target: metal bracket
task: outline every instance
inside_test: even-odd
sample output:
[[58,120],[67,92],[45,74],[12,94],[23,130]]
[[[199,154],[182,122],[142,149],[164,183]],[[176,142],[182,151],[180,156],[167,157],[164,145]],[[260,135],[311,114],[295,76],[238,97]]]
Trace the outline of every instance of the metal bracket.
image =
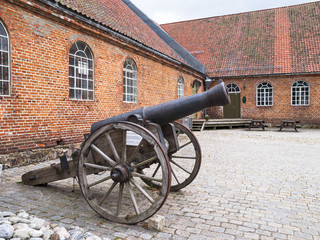
[[169,124],[163,125],[161,127],[164,137],[168,142],[169,144],[168,151],[169,155],[170,153],[174,153],[178,151],[179,149],[179,145],[176,132],[176,128],[175,128],[174,124],[170,123]]
[[63,170],[68,170],[69,168],[69,166],[66,155],[62,155],[64,156],[60,157],[60,161],[61,167]]

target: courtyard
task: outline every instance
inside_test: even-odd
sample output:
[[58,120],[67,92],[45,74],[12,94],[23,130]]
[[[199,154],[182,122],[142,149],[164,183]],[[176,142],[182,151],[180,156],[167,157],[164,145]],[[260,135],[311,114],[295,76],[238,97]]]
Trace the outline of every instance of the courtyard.
[[0,185],[0,211],[7,211],[16,212],[23,209],[30,213],[53,223],[65,226],[78,226],[101,237],[107,237],[111,239],[295,239],[319,239],[320,231],[320,129],[301,129],[297,132],[286,130],[280,132],[275,129],[269,129],[265,131],[240,129],[229,129],[195,132],[202,149],[202,164],[199,174],[190,185],[175,193],[170,193],[168,198],[164,205],[157,214],[165,216],[165,228],[160,232],[148,229],[145,221],[136,225],[123,225],[107,221],[98,216],[87,204],[81,193],[78,185],[73,189],[72,179],[51,183],[45,187],[35,187],[23,185],[21,181],[21,175],[28,171],[50,164],[51,162],[4,170],[2,174],[2,181]]

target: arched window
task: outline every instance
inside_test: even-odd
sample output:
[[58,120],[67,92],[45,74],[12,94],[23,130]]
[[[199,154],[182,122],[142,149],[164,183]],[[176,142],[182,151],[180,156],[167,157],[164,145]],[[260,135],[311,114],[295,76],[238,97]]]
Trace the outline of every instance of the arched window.
[[302,106],[309,105],[310,103],[310,88],[308,83],[304,81],[297,81],[292,85],[291,92],[291,104],[295,106]]
[[184,97],[184,81],[183,77],[179,77],[178,84],[178,98]]
[[135,63],[132,59],[128,58],[125,62],[123,68],[123,101],[126,102],[133,103],[137,103],[137,68]]
[[256,102],[257,106],[272,106],[273,104],[273,89],[272,85],[266,82],[262,83],[257,86],[256,94],[257,94]]
[[76,100],[94,100],[94,67],[93,56],[92,52],[88,46],[88,45],[83,42],[80,41],[73,43],[70,49],[69,54],[69,98]]
[[238,85],[234,83],[230,83],[232,84],[228,84],[226,87],[228,91],[228,93],[240,93],[240,89]]
[[10,94],[10,61],[9,36],[7,31],[5,27],[0,20],[0,95],[5,96],[9,96]]

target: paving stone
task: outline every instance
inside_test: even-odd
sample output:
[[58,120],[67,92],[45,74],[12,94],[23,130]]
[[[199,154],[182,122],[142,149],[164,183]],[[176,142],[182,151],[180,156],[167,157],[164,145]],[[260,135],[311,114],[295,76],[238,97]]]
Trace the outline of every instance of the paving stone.
[[[162,232],[152,232],[145,228],[144,223],[133,226],[120,225],[100,218],[85,202],[78,185],[72,193],[72,179],[51,183],[46,187],[32,187],[17,183],[23,173],[45,166],[49,166],[52,162],[42,163],[19,168],[7,169],[2,172],[2,183],[0,187],[0,212],[17,212],[22,208],[26,210],[28,214],[59,224],[80,226],[86,231],[90,231],[100,237],[104,236],[112,240],[117,237],[131,239],[249,239],[282,239],[319,239],[320,231],[320,193],[319,178],[320,166],[316,158],[320,155],[320,129],[303,129],[297,133],[287,132],[280,132],[269,129],[263,132],[259,131],[247,131],[242,128],[232,130],[224,130],[195,132],[202,148],[203,158],[201,169],[196,179],[187,187],[176,193],[171,193],[159,213],[167,219]],[[23,211],[20,218],[15,220],[21,222]]]

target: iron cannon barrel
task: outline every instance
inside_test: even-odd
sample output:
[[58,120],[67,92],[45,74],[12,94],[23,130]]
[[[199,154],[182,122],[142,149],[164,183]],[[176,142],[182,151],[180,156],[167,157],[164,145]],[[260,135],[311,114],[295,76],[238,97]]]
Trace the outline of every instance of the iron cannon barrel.
[[169,123],[187,116],[195,113],[209,107],[216,106],[222,106],[230,104],[230,100],[229,95],[222,81],[219,84],[207,91],[189,96],[181,98],[164,103],[148,107],[141,108],[130,112],[125,113],[106,119],[93,123],[91,127],[91,132],[93,132],[100,127],[104,125],[112,122],[123,121],[129,117],[136,114],[141,116],[144,120],[148,120],[154,123],[162,125]]

